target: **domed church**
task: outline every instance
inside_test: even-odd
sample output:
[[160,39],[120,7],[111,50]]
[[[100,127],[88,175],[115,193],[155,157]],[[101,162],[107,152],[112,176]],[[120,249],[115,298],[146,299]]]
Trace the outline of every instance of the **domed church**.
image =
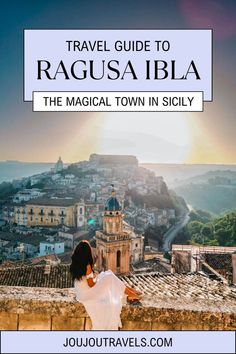
[[110,198],[106,201],[103,219],[103,230],[99,231],[96,231],[96,245],[97,261],[96,263],[98,271],[110,269],[117,274],[126,273],[130,273],[131,264],[133,264],[143,260],[143,235],[135,235],[134,228],[123,220],[124,216],[122,212],[120,204],[116,196],[115,191],[113,187]]
[[54,172],[57,173],[63,170],[63,162],[60,156],[59,158],[56,164],[55,163]]

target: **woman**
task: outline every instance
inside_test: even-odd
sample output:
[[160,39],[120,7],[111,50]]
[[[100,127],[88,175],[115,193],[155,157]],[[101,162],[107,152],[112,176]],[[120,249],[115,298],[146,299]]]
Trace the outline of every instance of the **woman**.
[[121,326],[120,315],[122,307],[122,301],[125,293],[128,297],[129,301],[139,300],[140,298],[138,293],[134,290],[125,286],[124,283],[109,270],[96,275],[93,270],[93,265],[94,265],[91,247],[88,241],[81,241],[74,250],[72,257],[72,262],[70,266],[70,269],[74,282],[76,294],[76,299],[84,305],[88,314],[91,318],[93,330],[116,330]]

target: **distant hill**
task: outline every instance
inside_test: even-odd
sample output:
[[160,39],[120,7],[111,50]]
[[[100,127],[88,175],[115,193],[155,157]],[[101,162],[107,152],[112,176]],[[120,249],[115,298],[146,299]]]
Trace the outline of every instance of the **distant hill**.
[[194,184],[201,184],[203,183],[215,185],[236,185],[236,171],[228,170],[217,170],[215,171],[209,171],[203,174],[194,176],[186,179],[180,180],[176,184],[176,186],[179,186],[193,183]]
[[6,161],[0,161],[0,183],[4,181],[11,181],[14,179],[19,179],[25,177],[31,176],[35,174],[42,173],[50,170],[55,164],[53,163],[41,163],[23,162],[12,160],[8,160]]
[[203,175],[210,171],[227,171],[225,170],[236,172],[236,165],[204,164],[168,164],[142,163],[140,165],[153,171],[159,176],[163,176],[169,187],[173,188],[179,185],[184,181],[190,178]]
[[236,208],[236,172],[228,170],[221,171],[210,171],[202,175],[197,176],[181,181],[179,181],[179,185],[174,188],[175,192],[183,197],[189,205],[196,209],[200,209],[208,211],[217,214],[231,210]]
[[154,171],[156,175],[163,176],[169,188],[173,189],[178,195],[184,198],[188,205],[191,205],[193,208],[205,210],[215,214],[219,214],[236,208],[236,165],[193,164],[147,164],[141,164],[141,165]]

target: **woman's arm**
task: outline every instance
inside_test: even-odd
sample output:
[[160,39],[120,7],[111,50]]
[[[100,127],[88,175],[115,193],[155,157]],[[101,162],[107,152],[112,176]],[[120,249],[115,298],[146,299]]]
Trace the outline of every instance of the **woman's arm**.
[[91,268],[90,264],[87,265],[86,274],[87,282],[89,286],[89,287],[93,287],[96,283],[96,276],[93,272]]

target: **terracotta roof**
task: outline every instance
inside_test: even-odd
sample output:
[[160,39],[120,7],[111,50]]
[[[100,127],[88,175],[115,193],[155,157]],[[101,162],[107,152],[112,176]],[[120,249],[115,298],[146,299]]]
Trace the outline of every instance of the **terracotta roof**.
[[58,288],[68,288],[73,287],[73,282],[69,270],[69,265],[63,265],[51,266],[51,270],[49,274],[44,274],[45,269],[45,265],[36,265],[32,266],[26,266],[11,268],[0,269],[0,285],[11,286],[41,287]]
[[139,273],[144,271],[149,272],[151,271],[152,272],[169,273],[171,268],[169,264],[162,262],[158,259],[151,259],[149,260],[143,261],[136,264],[133,264],[133,269],[135,272],[139,272]]
[[206,276],[198,273],[186,274],[169,273],[167,274],[153,273],[144,274],[125,276],[120,277],[127,286],[133,287],[140,291],[145,295],[154,298],[162,299],[166,298],[186,300],[192,299],[197,300],[234,300],[236,306],[236,287],[226,285],[216,280],[211,280]]
[[47,261],[51,261],[56,262],[59,260],[57,255],[55,254],[49,254],[51,255],[46,255],[33,258],[31,261],[32,264],[35,265],[43,263],[47,263]]
[[62,254],[60,254],[56,256],[60,259],[61,263],[68,264],[72,263],[71,262],[72,251],[67,252]]
[[53,199],[49,198],[39,198],[28,201],[24,204],[28,205],[51,206],[63,206],[61,207],[73,206],[77,201],[74,199],[66,199],[58,198]]
[[13,241],[17,243],[24,243],[33,245],[38,246],[40,242],[42,242],[46,240],[45,236],[37,234],[27,235],[25,235],[17,233],[4,232],[0,232],[0,239],[3,240],[9,241]]
[[[22,261],[16,261],[4,260],[2,264],[0,265],[0,269],[9,268],[17,268],[22,266]],[[24,265],[30,265],[30,261],[27,259],[24,260]]]
[[[186,301],[190,300],[195,302],[202,301],[231,301],[236,305],[236,287],[227,285],[215,280],[210,279],[206,276],[202,274],[174,274],[168,273],[162,274],[155,272],[151,273],[144,273],[119,276],[126,285],[141,290],[146,299],[161,299],[167,301],[171,300],[182,301]],[[14,268],[0,269],[0,285],[9,286],[43,287],[54,288],[69,288],[73,287],[73,282],[70,273],[68,264],[62,264],[55,266],[51,266],[50,274],[44,274],[45,266],[25,266]]]

